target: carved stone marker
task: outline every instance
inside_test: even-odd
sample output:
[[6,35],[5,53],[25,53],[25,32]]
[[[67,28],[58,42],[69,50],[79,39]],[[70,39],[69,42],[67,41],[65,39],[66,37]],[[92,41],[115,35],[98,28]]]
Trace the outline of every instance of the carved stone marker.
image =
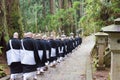
[[107,33],[99,32],[95,34],[96,38],[96,44],[98,48],[98,58],[99,60],[97,68],[98,70],[102,70],[105,69],[104,62],[104,55],[105,49],[107,46],[108,38],[108,34]]
[[120,18],[114,20],[114,24],[109,26],[107,26],[103,28],[102,27],[102,31],[103,31],[109,34],[109,36],[110,42],[109,40],[110,44],[110,48],[112,52],[111,55],[111,80],[120,80]]

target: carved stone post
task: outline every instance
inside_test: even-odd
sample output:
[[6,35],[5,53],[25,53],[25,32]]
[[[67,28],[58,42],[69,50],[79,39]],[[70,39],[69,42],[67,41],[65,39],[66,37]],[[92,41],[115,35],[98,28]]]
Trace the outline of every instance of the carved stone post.
[[107,46],[106,45],[108,38],[108,34],[107,33],[99,32],[95,34],[96,38],[96,44],[98,48],[98,58],[99,60],[97,68],[98,70],[102,70],[105,69],[104,62],[104,55],[105,49]]
[[109,34],[109,36],[110,42],[109,40],[110,44],[110,48],[112,52],[111,55],[111,80],[120,80],[120,18],[114,20],[114,24],[106,27],[102,28],[102,32],[103,31]]

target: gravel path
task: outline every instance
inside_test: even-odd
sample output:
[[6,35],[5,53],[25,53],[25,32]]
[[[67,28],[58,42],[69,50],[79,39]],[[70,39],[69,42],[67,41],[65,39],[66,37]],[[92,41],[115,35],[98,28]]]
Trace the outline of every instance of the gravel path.
[[83,38],[83,42],[79,47],[79,48],[74,51],[71,55],[68,55],[70,56],[66,58],[65,61],[61,62],[62,63],[57,64],[56,68],[49,68],[48,71],[45,72],[44,75],[40,75],[38,76],[38,80],[93,80],[91,79],[92,77],[91,65],[90,58],[90,53],[95,43],[95,41],[93,40],[95,40],[94,36],[90,36],[86,37],[84,40]]

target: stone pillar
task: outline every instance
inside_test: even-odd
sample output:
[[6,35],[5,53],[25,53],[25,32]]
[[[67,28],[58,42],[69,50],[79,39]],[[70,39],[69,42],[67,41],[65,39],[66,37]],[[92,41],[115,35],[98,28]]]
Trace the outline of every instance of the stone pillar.
[[110,39],[109,43],[110,41],[111,56],[111,80],[120,80],[120,18],[117,18],[119,19],[114,20],[114,24],[107,26],[103,28],[102,27],[102,31],[103,31],[109,34],[109,41]]
[[98,70],[102,70],[105,69],[104,62],[104,54],[106,46],[106,39],[108,38],[108,34],[100,32],[99,32],[95,34],[96,38],[96,44],[98,47],[98,58],[99,60],[97,68]]
[[120,80],[120,52],[118,51],[112,51],[111,56],[111,80]]
[[104,54],[103,53],[105,52],[105,48],[106,48],[103,44],[99,44],[98,53],[98,58],[99,60],[97,69],[99,70],[103,70],[105,66],[104,67],[103,61],[104,63]]
[[117,33],[113,33],[115,34],[111,33],[110,36],[110,47],[112,52],[111,55],[111,80],[120,80],[120,41],[119,43],[120,39],[120,32],[119,34]]

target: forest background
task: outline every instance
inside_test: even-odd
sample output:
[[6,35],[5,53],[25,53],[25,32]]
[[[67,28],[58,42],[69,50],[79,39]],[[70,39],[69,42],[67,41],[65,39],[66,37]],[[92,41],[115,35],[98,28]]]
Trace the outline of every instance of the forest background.
[[30,31],[34,33],[44,33],[48,35],[53,31],[56,32],[57,35],[61,35],[64,32],[68,37],[71,31],[72,33],[73,31],[74,35],[80,34],[81,31],[83,31],[85,36],[89,35],[98,31],[103,27],[108,25],[113,24],[114,20],[115,19],[119,17],[120,17],[120,0],[0,0],[0,54],[5,53],[5,50],[6,44],[11,37],[12,39],[12,35],[14,32],[18,32],[20,34],[20,38],[22,38],[22,34],[25,32]]

